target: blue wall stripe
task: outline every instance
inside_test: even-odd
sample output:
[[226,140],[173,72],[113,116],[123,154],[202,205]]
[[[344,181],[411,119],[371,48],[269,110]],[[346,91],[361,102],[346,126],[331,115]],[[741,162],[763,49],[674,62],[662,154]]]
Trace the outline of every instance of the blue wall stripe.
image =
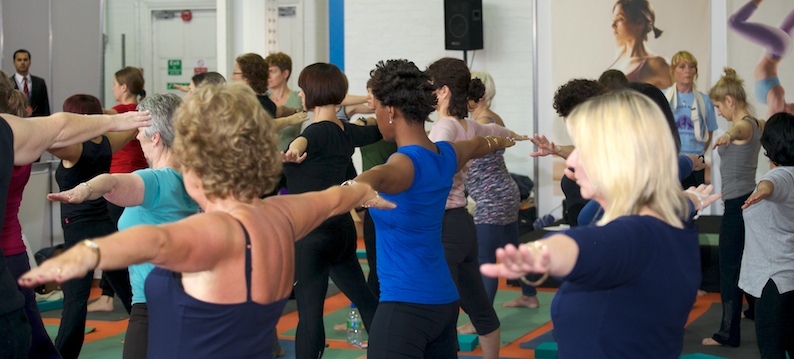
[[340,70],[344,71],[345,58],[344,29],[344,0],[328,0],[329,12],[329,58],[331,63],[337,66]]

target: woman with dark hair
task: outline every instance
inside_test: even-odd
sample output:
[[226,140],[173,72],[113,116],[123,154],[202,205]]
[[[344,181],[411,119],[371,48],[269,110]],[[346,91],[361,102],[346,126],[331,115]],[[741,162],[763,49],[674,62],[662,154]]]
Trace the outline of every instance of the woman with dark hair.
[[267,114],[259,105],[252,90],[242,85],[202,86],[195,91],[193,99],[184,103],[176,113],[173,153],[183,172],[184,188],[204,212],[170,224],[136,226],[95,241],[87,240],[38,267],[21,278],[19,283],[30,287],[47,281],[62,281],[82,276],[96,268],[108,269],[149,262],[157,266],[146,279],[145,290],[150,317],[148,358],[270,358],[275,326],[282,313],[293,284],[294,242],[328,218],[349,211],[358,205],[392,207],[367,185],[337,186],[319,192],[259,199],[258,194],[272,190],[280,170],[277,140]]
[[[115,72],[112,90],[114,98],[119,104],[112,108],[118,113],[123,113],[136,110],[139,99],[145,98],[146,94],[144,87],[145,83],[142,70],[138,68],[129,66]],[[133,138],[130,142],[119,151],[114,153],[110,169],[111,174],[119,173],[124,174],[149,167],[138,140]],[[114,309],[113,298],[115,294],[113,287],[118,286],[129,287],[128,275],[124,276],[118,274],[117,279],[118,283],[110,283],[108,276],[103,273],[101,282],[102,296],[88,306],[88,312],[101,311],[110,311]],[[124,208],[111,203],[106,203],[112,219],[117,224]],[[125,296],[120,298],[128,312],[131,308],[131,299]],[[128,271],[123,268],[123,272]]]
[[[469,315],[478,335],[485,359],[498,358],[499,348],[499,320],[487,295],[479,272],[477,232],[473,219],[466,209],[466,197],[464,193],[464,182],[470,166],[467,162],[455,175],[453,185],[447,200],[443,223],[442,236],[447,263],[460,295],[462,308]],[[442,58],[429,66],[426,71],[436,89],[438,120],[429,133],[429,137],[433,142],[466,140],[476,136],[496,135],[514,138],[526,138],[517,135],[508,129],[497,124],[482,125],[468,118],[468,100],[478,100],[485,94],[485,87],[480,79],[472,79],[468,68],[462,60],[450,58]]]
[[760,142],[772,164],[772,169],[761,178],[755,190],[742,205],[745,224],[746,236],[739,279],[739,287],[747,293],[758,298],[755,302],[755,324],[758,347],[762,358],[786,358],[786,351],[790,357],[794,356],[794,222],[791,216],[794,211],[794,115],[782,112],[774,115],[767,121]]
[[613,19],[612,27],[617,45],[617,56],[609,68],[622,71],[625,75],[629,82],[638,82],[649,83],[661,89],[668,88],[672,83],[668,64],[664,57],[659,56],[650,51],[645,45],[648,35],[651,31],[656,39],[663,33],[655,26],[656,15],[648,0],[618,0],[613,7]]
[[285,150],[288,146],[300,133],[301,125],[307,118],[304,112],[300,109],[291,108],[283,106],[279,106],[274,103],[267,94],[268,88],[268,63],[260,55],[253,53],[247,53],[237,57],[232,78],[233,82],[243,83],[247,84],[254,90],[260,103],[276,122],[276,130],[280,139],[278,149]]
[[[125,132],[109,133],[79,144],[50,150],[48,151],[62,160],[55,173],[55,178],[62,191],[79,186],[90,187],[84,182],[102,173],[107,173],[111,166],[111,156],[126,146],[137,134],[136,130]],[[85,334],[86,308],[93,277],[93,271],[79,278],[62,284],[64,298],[61,322],[55,344],[64,358],[77,358],[81,350]],[[83,239],[106,235],[116,231],[116,224],[109,212],[107,203],[103,197],[80,204],[61,203],[61,220],[66,250],[80,243]],[[102,114],[102,108],[98,99],[90,95],[77,94],[67,98],[63,105],[64,111],[83,114]],[[131,290],[127,270],[103,272],[115,292],[122,300],[129,314],[131,307]]]
[[[300,74],[298,82],[303,107],[314,112],[314,123],[310,125],[282,152],[287,189],[290,194],[297,194],[325,189],[349,179],[346,172],[355,148],[376,142],[382,138],[376,126],[356,126],[339,120],[335,114],[335,106],[343,100],[348,89],[347,78],[335,65],[324,63],[315,63],[305,68]],[[323,354],[325,346],[325,333],[323,323],[323,307],[329,276],[339,288],[359,309],[365,327],[369,329],[377,306],[377,299],[367,286],[355,252],[357,236],[351,214],[345,213],[329,219],[295,244],[295,294],[299,316],[296,334],[296,358],[314,359]]]
[[[371,73],[371,85],[378,125],[387,141],[396,141],[398,149],[387,162],[361,174],[353,182],[367,183],[380,191],[382,198],[394,203],[398,206],[389,212],[371,208],[369,213],[375,222],[377,246],[378,270],[381,293],[378,308],[369,331],[368,356],[372,358],[457,358],[457,339],[455,327],[459,310],[459,296],[445,259],[444,248],[440,240],[447,196],[453,183],[452,177],[470,160],[513,145],[513,140],[501,137],[474,137],[466,141],[452,142],[442,141],[434,143],[428,137],[424,128],[425,121],[435,106],[434,86],[430,84],[429,77],[408,60],[391,60],[379,63]],[[476,279],[483,286],[479,275]],[[473,259],[476,267],[476,252]]]
[[724,74],[711,89],[709,94],[719,114],[732,124],[727,131],[715,139],[713,149],[717,149],[720,157],[720,171],[724,208],[719,235],[719,259],[720,291],[723,313],[719,331],[710,338],[704,338],[701,344],[715,346],[722,345],[736,347],[740,346],[740,324],[742,308],[742,292],[738,285],[740,269],[745,242],[745,226],[742,214],[742,207],[755,188],[755,176],[757,168],[758,154],[761,146],[760,138],[765,123],[751,116],[749,105],[743,82],[732,68],[724,68]]

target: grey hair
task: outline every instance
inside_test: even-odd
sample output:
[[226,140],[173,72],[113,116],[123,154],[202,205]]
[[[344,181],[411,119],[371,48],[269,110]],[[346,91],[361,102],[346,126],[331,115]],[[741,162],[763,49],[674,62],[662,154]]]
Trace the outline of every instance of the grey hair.
[[171,93],[163,93],[154,95],[144,98],[138,105],[138,111],[149,111],[151,116],[151,126],[144,129],[144,136],[151,137],[156,133],[160,134],[163,144],[170,149],[173,145],[175,133],[172,120],[177,109],[183,102],[179,96]]

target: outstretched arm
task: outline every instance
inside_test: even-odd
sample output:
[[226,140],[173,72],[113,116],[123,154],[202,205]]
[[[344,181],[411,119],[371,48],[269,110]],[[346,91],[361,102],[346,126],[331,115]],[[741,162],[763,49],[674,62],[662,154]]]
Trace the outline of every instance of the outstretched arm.
[[334,186],[326,190],[295,195],[276,196],[265,199],[268,203],[282,208],[282,212],[288,217],[293,229],[293,234],[296,241],[302,238],[330,217],[346,213],[359,206],[387,209],[395,208],[394,204],[385,200],[368,184],[362,181],[350,181],[340,186]]
[[477,136],[467,140],[452,142],[453,148],[455,148],[458,164],[457,171],[460,171],[469,160],[485,156],[497,150],[514,146],[516,141],[511,138],[498,136],[491,136],[481,137]]
[[273,130],[278,131],[288,126],[293,125],[301,124],[308,119],[306,112],[297,112],[291,115],[277,118],[274,119],[274,123]]
[[69,113],[58,113],[45,117],[37,117],[25,119],[3,113],[3,117],[11,127],[14,134],[14,148],[15,164],[21,165],[33,162],[48,148],[54,148],[63,147],[83,142],[109,131],[124,131],[149,126],[150,117],[148,112],[139,112],[133,111],[122,114],[114,115],[81,115]]
[[306,157],[306,149],[308,145],[308,141],[304,136],[299,136],[292,141],[286,151],[281,151],[282,161],[286,163],[288,162],[301,163]]
[[765,180],[759,181],[759,183],[755,191],[748,198],[743,205],[741,209],[745,209],[773,195],[774,193],[774,185],[771,181]]
[[545,273],[557,277],[563,277],[571,273],[578,259],[579,247],[573,239],[565,235],[557,234],[544,239],[522,244],[517,247],[511,244],[497,250],[496,254],[499,264],[483,264],[480,268],[482,274],[492,277],[498,276],[513,279],[518,278],[530,273]]
[[412,185],[414,178],[414,167],[413,163],[409,157],[400,153],[396,153],[391,155],[385,164],[376,166],[362,173],[355,178],[356,182],[366,183],[376,190],[384,193],[395,194],[407,190]]
[[539,150],[530,153],[530,157],[541,157],[551,155],[556,155],[564,159],[566,159],[575,148],[574,146],[563,146],[555,145],[554,142],[548,140],[545,135],[541,135],[535,134],[533,138],[529,138],[529,141],[533,143]]
[[142,178],[136,174],[102,174],[69,190],[58,193],[47,194],[47,197],[50,201],[68,203],[81,203],[85,201],[99,198],[104,196],[107,201],[122,207],[128,207],[140,205],[143,202],[145,190],[145,185]]
[[740,120],[724,133],[715,139],[713,149],[714,149],[722,145],[729,147],[733,141],[744,141],[748,140],[752,138],[753,132],[753,128],[749,121],[745,120]]

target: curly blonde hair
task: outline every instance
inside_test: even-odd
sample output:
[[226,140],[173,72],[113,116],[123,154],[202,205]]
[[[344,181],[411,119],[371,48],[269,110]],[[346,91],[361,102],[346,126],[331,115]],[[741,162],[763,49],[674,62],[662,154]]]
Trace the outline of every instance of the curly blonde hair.
[[273,130],[272,119],[263,109],[251,88],[242,84],[208,85],[199,87],[193,93],[191,101],[184,102],[177,111],[174,123],[176,134],[173,148],[173,152],[182,167],[183,174],[192,170],[203,183],[205,196],[210,200],[231,197],[244,202],[249,202],[271,191],[275,185],[282,169],[280,158],[277,150],[278,138]]

